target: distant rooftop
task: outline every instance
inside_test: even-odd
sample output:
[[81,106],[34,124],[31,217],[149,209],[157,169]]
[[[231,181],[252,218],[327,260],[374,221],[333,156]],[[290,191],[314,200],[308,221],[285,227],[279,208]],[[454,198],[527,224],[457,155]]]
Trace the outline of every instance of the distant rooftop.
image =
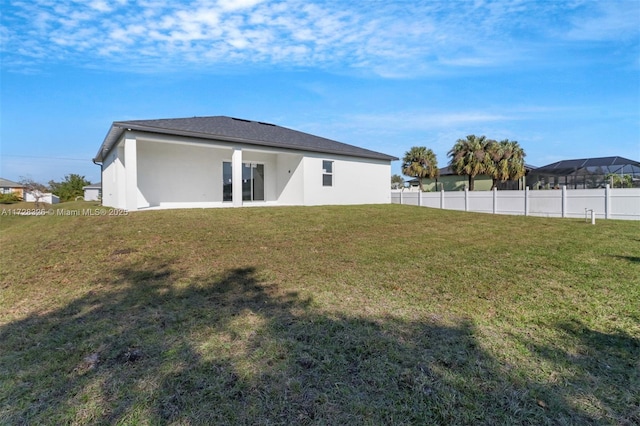
[[94,160],[101,163],[126,130],[130,130],[160,134],[164,134],[230,142],[236,142],[252,145],[344,155],[390,161],[399,159],[392,156],[287,128],[268,123],[224,116],[213,116],[209,117],[199,117],[147,120],[117,121],[113,123],[100,148]]
[[17,188],[21,188],[25,186],[22,184],[8,180],[9,179],[0,178],[0,187],[7,188],[13,188],[11,187]]
[[640,175],[640,162],[617,156],[612,157],[605,157],[565,160],[560,161],[535,169],[535,175],[554,175],[559,176],[570,175],[575,173],[622,174]]

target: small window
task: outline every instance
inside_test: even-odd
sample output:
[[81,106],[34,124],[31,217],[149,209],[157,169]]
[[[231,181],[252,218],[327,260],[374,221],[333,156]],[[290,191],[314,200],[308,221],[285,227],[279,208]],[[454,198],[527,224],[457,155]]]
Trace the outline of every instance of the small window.
[[325,160],[323,160],[323,186],[333,186],[333,161]]

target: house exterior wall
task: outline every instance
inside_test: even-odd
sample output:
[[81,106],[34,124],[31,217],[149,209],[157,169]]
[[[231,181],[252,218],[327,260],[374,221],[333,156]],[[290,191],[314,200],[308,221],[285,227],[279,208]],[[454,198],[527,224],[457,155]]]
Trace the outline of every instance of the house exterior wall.
[[29,202],[35,202],[37,201],[42,203],[53,204],[59,204],[59,197],[54,194],[50,193],[43,193],[37,198],[30,192],[25,192],[24,201]]
[[277,194],[276,198],[280,205],[301,205],[304,201],[304,174],[303,155],[298,153],[293,154],[281,153],[277,157],[276,169],[277,183]]
[[[165,208],[194,207],[222,207],[264,205],[302,205],[390,203],[389,185],[390,173],[390,162],[288,150],[219,141],[204,141],[192,138],[142,134],[134,132],[125,132],[118,144],[103,161],[102,198],[104,206],[133,210],[156,207]],[[264,201],[241,201],[242,192],[236,185],[242,184],[234,165],[243,163],[264,164]],[[223,201],[223,162],[231,162],[234,166],[234,202]],[[322,186],[323,160],[334,161],[334,176],[333,187]]]
[[226,150],[202,146],[180,145],[139,140],[137,148],[138,166],[137,174],[138,186],[142,195],[142,201],[138,207],[160,206],[164,203],[209,202],[222,202],[222,158],[230,162],[231,150]]
[[84,190],[84,197],[83,197],[85,201],[99,201],[100,199],[100,189],[98,188],[87,188],[85,189]]
[[14,194],[22,199],[24,198],[24,188],[20,187],[0,187],[0,194]]
[[[309,153],[305,157],[303,162],[304,170],[304,205],[323,205],[334,204],[338,205],[355,204],[373,204],[390,203],[389,185],[391,172],[391,167],[388,161],[361,159],[350,157],[335,156]],[[333,161],[333,185],[329,187],[323,185],[323,160]]]
[[110,206],[118,208],[122,207],[118,205],[117,198],[116,163],[117,153],[117,147],[115,147],[104,160],[101,167],[101,180],[103,184],[102,203],[106,206]]
[[122,209],[126,209],[125,199],[124,198],[126,191],[126,183],[124,167],[124,142],[120,142],[108,155],[102,165],[102,183],[103,187],[102,200],[103,205]]
[[[439,191],[443,189],[446,191],[463,191],[468,185],[468,176],[464,175],[444,175],[437,178],[437,189],[436,186],[436,179],[423,179],[423,186],[425,191],[428,192]],[[489,176],[483,175],[477,175],[474,180],[474,191],[487,191],[491,190],[492,184],[492,180]]]

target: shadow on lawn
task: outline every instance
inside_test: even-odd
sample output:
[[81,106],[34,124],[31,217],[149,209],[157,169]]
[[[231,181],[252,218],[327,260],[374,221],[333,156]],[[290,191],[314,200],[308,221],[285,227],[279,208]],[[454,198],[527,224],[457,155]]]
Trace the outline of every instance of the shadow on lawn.
[[[191,277],[165,262],[159,260],[117,268],[110,278],[96,284],[96,290],[60,309],[36,315],[0,328],[0,424],[66,423],[297,424],[321,423],[340,424],[439,424],[593,422],[600,417],[575,410],[563,402],[551,404],[555,394],[543,386],[509,381],[504,368],[477,345],[472,324],[462,322],[447,326],[438,321],[407,322],[392,318],[366,318],[318,313],[311,300],[303,300],[295,293],[284,294],[275,286],[262,281],[254,268],[233,269],[219,275]],[[546,409],[539,405],[540,398],[550,401]],[[577,365],[579,369],[590,372],[590,366]]]
[[633,263],[640,263],[640,257],[634,256],[612,255],[614,256],[611,256],[620,259],[626,260]]
[[[636,425],[640,423],[640,340],[623,332],[605,333],[590,329],[577,320],[556,323],[556,328],[561,332],[562,348],[530,343],[529,346],[534,353],[555,364],[555,371],[562,371],[564,377],[559,378],[561,382],[568,384],[561,396],[564,404],[570,407],[575,406],[578,401],[587,406],[591,406],[594,417],[603,423],[625,425]],[[603,413],[603,418],[594,415],[598,412]],[[612,407],[625,407],[624,411]]]

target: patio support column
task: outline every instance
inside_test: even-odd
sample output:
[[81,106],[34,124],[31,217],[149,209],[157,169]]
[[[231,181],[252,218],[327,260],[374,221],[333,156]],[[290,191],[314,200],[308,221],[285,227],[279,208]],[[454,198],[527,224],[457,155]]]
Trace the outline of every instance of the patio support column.
[[137,177],[137,139],[128,136],[124,141],[124,147],[125,181],[125,207],[127,210],[134,211],[138,209],[138,202],[137,197],[138,192]]
[[242,148],[234,148],[232,155],[232,201],[234,207],[240,207],[243,205],[242,196],[242,189],[243,185],[242,178],[242,167],[243,163],[242,158]]

